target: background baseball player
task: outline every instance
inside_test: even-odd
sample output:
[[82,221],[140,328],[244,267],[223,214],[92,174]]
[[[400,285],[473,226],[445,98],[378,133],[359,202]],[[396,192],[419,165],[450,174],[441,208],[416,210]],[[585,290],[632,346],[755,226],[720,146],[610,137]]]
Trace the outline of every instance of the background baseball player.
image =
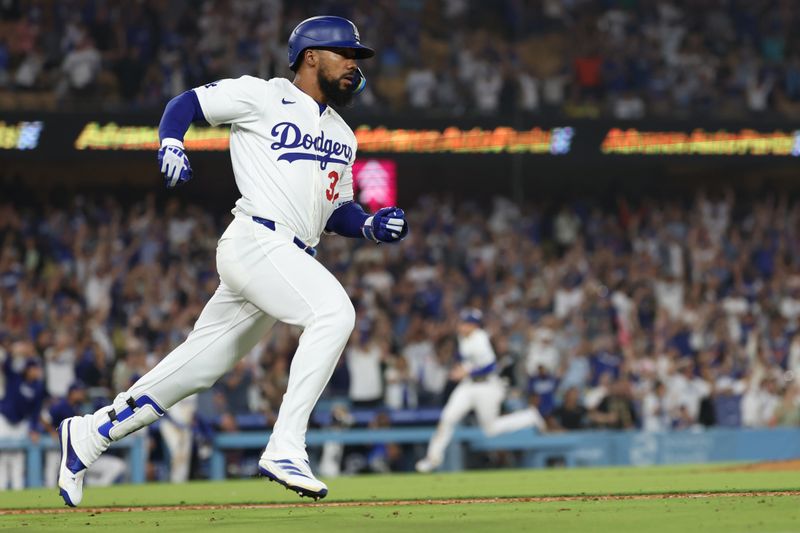
[[230,151],[235,180],[241,196],[233,210],[235,217],[218,242],[216,263],[221,282],[185,342],[112,403],[91,415],[69,418],[60,425],[62,456],[59,474],[60,493],[69,506],[81,502],[83,476],[87,468],[113,442],[157,420],[178,401],[213,384],[256,344],[277,320],[304,328],[290,371],[288,386],[270,440],[258,464],[261,473],[304,496],[325,497],[328,488],[311,473],[305,448],[305,436],[310,413],[328,381],[353,328],[355,315],[349,296],[333,275],[314,259],[314,248],[324,230],[350,237],[368,238],[376,242],[393,242],[404,238],[408,231],[402,209],[386,207],[369,216],[353,201],[352,166],[357,152],[354,133],[331,106],[344,106],[366,83],[355,60],[374,56],[373,50],[361,44],[356,26],[346,19],[326,16],[308,19],[299,24],[289,38],[288,60],[296,75],[293,82],[280,78],[264,80],[247,76],[213,82],[175,97],[167,105],[159,127],[161,171],[171,188],[193,176],[181,142],[192,121],[204,120],[212,125],[231,124]]
[[192,395],[180,401],[171,407],[169,411],[159,424],[160,433],[169,451],[170,461],[170,482],[175,483],[185,482],[189,479],[192,453],[193,436],[192,425],[197,409],[197,395]]
[[[12,344],[10,353],[5,353],[0,349],[0,383],[5,392],[0,399],[0,439],[38,439],[38,419],[45,396],[45,388],[42,365],[31,342],[25,341],[17,341]],[[0,451],[0,491],[10,488],[17,490],[24,488],[24,477],[25,457],[23,451]]]
[[444,407],[436,430],[429,444],[426,457],[417,462],[416,470],[420,472],[429,472],[435,469],[441,464],[456,425],[471,411],[475,411],[480,426],[487,435],[492,436],[529,427],[535,427],[541,431],[546,429],[545,423],[537,409],[533,406],[504,416],[500,416],[500,409],[506,393],[506,384],[497,374],[496,356],[488,334],[482,327],[482,312],[477,309],[465,309],[460,313],[458,328],[458,347],[461,363],[452,370],[451,377],[461,381],[453,391]]

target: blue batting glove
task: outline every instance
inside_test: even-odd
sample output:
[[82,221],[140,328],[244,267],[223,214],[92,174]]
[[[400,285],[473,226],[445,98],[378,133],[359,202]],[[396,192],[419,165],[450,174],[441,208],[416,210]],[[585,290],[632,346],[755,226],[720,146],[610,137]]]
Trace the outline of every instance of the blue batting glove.
[[362,227],[362,232],[366,238],[378,243],[383,242],[394,242],[404,239],[408,233],[409,228],[405,219],[405,215],[403,210],[396,207],[384,207],[366,219]]
[[158,159],[160,171],[163,175],[168,188],[173,188],[177,185],[189,181],[192,177],[192,170],[188,159],[184,152],[184,147],[182,142],[176,139],[166,138],[162,140],[161,147],[158,153]]

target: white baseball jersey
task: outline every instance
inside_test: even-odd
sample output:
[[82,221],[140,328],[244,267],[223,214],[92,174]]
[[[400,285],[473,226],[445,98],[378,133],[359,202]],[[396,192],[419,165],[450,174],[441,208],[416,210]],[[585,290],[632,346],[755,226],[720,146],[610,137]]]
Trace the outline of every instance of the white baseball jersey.
[[277,78],[266,80],[249,76],[243,76],[237,79],[224,79],[194,89],[206,120],[213,126],[225,123],[231,124],[230,151],[235,180],[241,195],[233,211],[269,219],[286,226],[307,245],[315,246],[332,212],[344,203],[353,199],[352,166],[356,156],[357,142],[354,134],[338,113],[329,106],[321,113],[319,104],[287,79]]
[[496,362],[496,356],[491,344],[489,336],[483,329],[477,328],[465,337],[459,336],[458,341],[459,352],[462,358],[462,364],[467,371],[471,373],[485,369]]

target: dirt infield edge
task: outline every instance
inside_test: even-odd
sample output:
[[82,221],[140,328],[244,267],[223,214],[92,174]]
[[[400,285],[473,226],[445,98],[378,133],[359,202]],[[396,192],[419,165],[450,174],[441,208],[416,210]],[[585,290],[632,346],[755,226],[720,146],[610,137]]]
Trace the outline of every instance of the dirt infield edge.
[[765,461],[732,466],[720,470],[727,471],[756,472],[775,472],[800,471],[800,459],[790,459],[792,460],[769,461]]
[[19,515],[85,513],[93,514],[104,513],[146,511],[230,510],[275,509],[313,508],[383,507],[423,505],[483,504],[506,503],[540,503],[582,501],[606,501],[715,498],[722,497],[800,497],[800,490],[781,491],[677,493],[574,496],[513,497],[507,498],[468,498],[413,500],[351,501],[335,502],[314,502],[251,504],[218,504],[158,506],[119,507],[65,508],[25,509],[0,509],[0,515]]

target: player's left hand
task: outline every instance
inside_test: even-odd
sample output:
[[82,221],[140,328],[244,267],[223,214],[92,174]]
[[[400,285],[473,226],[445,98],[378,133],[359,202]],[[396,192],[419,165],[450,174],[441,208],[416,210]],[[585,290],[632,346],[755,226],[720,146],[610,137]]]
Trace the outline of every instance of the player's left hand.
[[187,157],[184,152],[184,148],[182,143],[176,139],[163,139],[161,148],[158,153],[159,168],[165,179],[167,188],[173,188],[180,183],[183,183],[190,180],[192,176],[192,170]]
[[469,374],[462,364],[457,364],[451,369],[449,374],[449,378],[454,381],[459,381],[466,377]]
[[395,207],[383,207],[365,220],[362,230],[365,237],[376,242],[395,242],[405,238],[409,230],[403,209]]

